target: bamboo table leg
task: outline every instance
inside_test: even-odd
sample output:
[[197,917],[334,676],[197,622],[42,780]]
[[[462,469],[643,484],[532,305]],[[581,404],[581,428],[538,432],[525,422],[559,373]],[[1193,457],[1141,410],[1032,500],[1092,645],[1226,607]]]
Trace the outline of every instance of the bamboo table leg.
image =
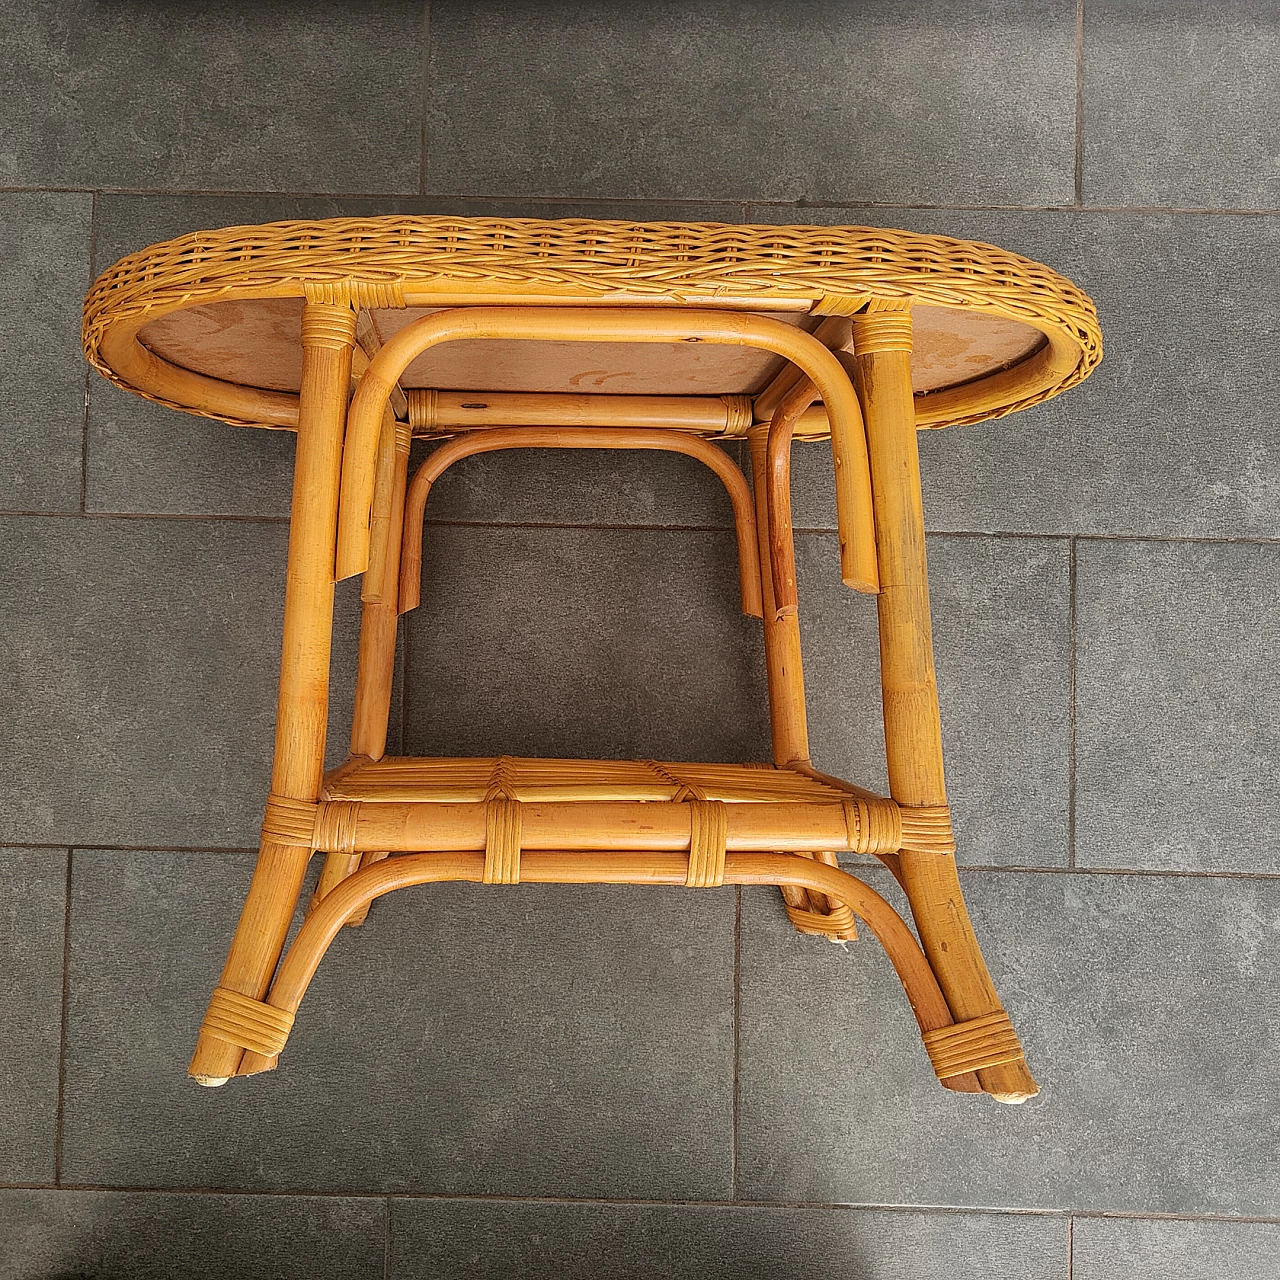
[[[377,761],[385,754],[394,673],[402,535],[411,437],[409,424],[397,422],[388,406],[384,419],[380,451],[371,556],[362,591],[362,614],[350,755]],[[361,867],[386,857],[386,853],[349,854],[331,851],[328,855],[311,904],[312,909],[346,877]],[[368,912],[368,904],[345,921],[350,926],[362,925]]]
[[[933,659],[920,476],[910,369],[912,334],[910,311],[889,305],[854,318],[854,336],[861,395],[869,441],[881,579],[879,610],[883,710],[888,772],[892,797],[905,806],[946,807],[939,708]],[[900,863],[903,881],[923,945],[958,1023],[1003,1011],[965,909],[949,839],[949,818],[944,839],[932,850],[903,848]],[[1038,1091],[1023,1060],[984,1068],[977,1073],[985,1091],[1005,1102],[1021,1102]]]
[[[265,996],[286,937],[311,853],[311,843],[288,831],[289,801],[312,805],[319,799],[323,770],[334,591],[334,569],[340,464],[356,317],[349,307],[308,301],[304,307],[302,325],[303,365],[287,570],[282,655],[272,786],[257,866],[217,990],[260,1000]],[[188,1071],[204,1084],[221,1084],[237,1071],[245,1046],[227,1039],[215,1011],[216,991]]]
[[[798,610],[797,606],[779,609],[772,570],[771,531],[767,450],[768,425],[761,425],[748,431],[756,514],[768,694],[774,764],[780,767],[810,764]],[[817,891],[793,884],[779,885],[791,922],[803,932],[816,931],[817,918],[835,915],[841,927],[836,932],[820,931],[836,940],[845,941],[856,936],[853,918]],[[779,556],[794,591],[795,568],[789,509],[785,519],[786,539]],[[817,855],[819,860],[833,866],[839,865],[834,853]]]

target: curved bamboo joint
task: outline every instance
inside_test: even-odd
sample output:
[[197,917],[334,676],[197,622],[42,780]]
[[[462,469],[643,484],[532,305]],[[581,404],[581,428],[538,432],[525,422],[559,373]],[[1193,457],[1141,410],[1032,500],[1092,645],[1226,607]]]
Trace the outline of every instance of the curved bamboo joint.
[[763,616],[756,527],[752,494],[742,472],[725,452],[703,438],[663,429],[625,428],[598,428],[494,427],[461,435],[439,446],[419,465],[406,495],[398,610],[404,614],[420,605],[423,522],[430,488],[449,466],[462,459],[476,454],[515,448],[624,449],[653,450],[679,453],[704,463],[722,480],[733,507],[738,550],[742,612],[749,616]]
[[[729,853],[724,858],[723,883],[729,885],[790,885],[810,889],[844,905],[863,920],[885,950],[904,989],[922,1035],[952,1027],[954,1021],[934,974],[913,935],[892,907],[868,885],[840,869],[804,857],[770,853]],[[346,879],[316,906],[301,928],[278,971],[265,1005],[292,1019],[324,955],[348,917],[382,895],[414,885],[451,881],[483,882],[487,857],[480,851],[405,855],[367,866]],[[589,854],[559,851],[524,851],[520,871],[521,883],[620,883],[642,885],[680,885],[688,882],[691,861],[687,853],[634,853]],[[276,1052],[246,1052],[238,1074],[247,1075],[276,1067]],[[942,1079],[947,1088],[964,1092],[981,1092],[974,1074],[960,1070]]]
[[[772,415],[767,435],[766,456],[770,559],[772,575],[775,615],[779,618],[798,611],[798,592],[796,580],[790,486],[791,445],[796,424],[818,393],[813,381],[802,374],[780,400]],[[863,426],[859,409],[857,427],[861,433]],[[837,456],[837,470],[843,465]]]
[[395,334],[372,359],[350,406],[344,447],[336,574],[339,580],[364,571],[369,561],[371,516],[378,438],[385,407],[395,385],[413,360],[432,347],[454,340],[500,339],[542,341],[670,342],[683,341],[754,347],[779,354],[799,367],[815,384],[831,418],[842,579],[853,589],[873,593],[879,589],[869,465],[856,396],[845,370],[831,352],[809,334],[777,320],[756,315],[705,310],[620,309],[615,311],[552,307],[471,307],[437,312],[417,320]]

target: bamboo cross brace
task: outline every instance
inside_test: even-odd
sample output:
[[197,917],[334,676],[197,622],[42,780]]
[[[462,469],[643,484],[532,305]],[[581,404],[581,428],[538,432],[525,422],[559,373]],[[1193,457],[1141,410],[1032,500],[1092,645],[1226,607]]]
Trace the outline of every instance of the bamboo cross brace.
[[[792,885],[808,888],[846,905],[865,923],[884,948],[902,984],[922,1034],[952,1026],[954,1020],[928,962],[912,934],[888,902],[855,876],[826,864],[786,854],[752,852],[726,854],[722,882],[727,885]],[[324,955],[348,917],[379,896],[408,886],[454,880],[481,883],[486,870],[483,852],[440,852],[402,855],[363,868],[336,887],[308,917],[281,965],[266,1003],[272,1008],[294,1015]],[[559,850],[522,851],[519,872],[520,883],[603,883],[641,885],[685,885],[689,871],[689,854],[648,852],[589,854]],[[275,1056],[246,1051],[239,1074],[251,1074],[276,1067]],[[962,1092],[981,1092],[974,1074],[965,1071],[943,1079],[944,1086]]]
[[405,505],[399,597],[399,611],[404,614],[420,605],[423,518],[431,486],[450,465],[466,457],[485,452],[517,448],[616,449],[654,450],[680,453],[702,462],[721,478],[733,506],[738,549],[742,611],[749,616],[762,616],[758,552],[753,497],[742,472],[725,452],[702,438],[662,429],[603,428],[494,427],[460,436],[440,446],[420,465],[410,485]]

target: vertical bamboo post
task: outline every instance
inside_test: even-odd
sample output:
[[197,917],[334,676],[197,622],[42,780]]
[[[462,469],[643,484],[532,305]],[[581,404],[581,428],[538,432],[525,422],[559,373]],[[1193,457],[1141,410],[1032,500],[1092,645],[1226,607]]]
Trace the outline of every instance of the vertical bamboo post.
[[801,655],[798,610],[793,608],[778,616],[771,565],[768,458],[767,454],[768,424],[761,424],[748,431],[756,509],[756,526],[760,560],[766,666],[774,763],[780,767],[798,762],[808,763],[810,757]]
[[[778,767],[809,761],[809,751],[798,614],[794,607],[779,617],[772,572],[768,452],[769,424],[762,424],[748,430],[758,540],[765,653],[773,758]],[[800,885],[779,885],[786,906],[801,911],[822,911],[826,903]],[[791,547],[790,574],[794,579],[794,551]]]
[[[910,366],[912,323],[906,304],[889,304],[854,318],[854,342],[870,452],[881,582],[878,599],[884,727],[891,796],[909,807],[946,805],[940,719],[933,657],[922,500]],[[924,948],[957,1021],[971,1020],[1002,1009],[964,905],[953,854],[902,849],[900,861],[903,881]],[[1005,1101],[1023,1101],[1038,1089],[1022,1061],[986,1068],[977,1074],[985,1091]]]
[[[350,753],[376,761],[385,754],[394,671],[397,628],[400,562],[411,433],[409,424],[397,422],[389,407],[384,420],[380,451],[370,564],[362,591],[362,617]],[[354,871],[387,855],[378,853],[352,854],[329,852],[312,903],[312,908]],[[349,927],[363,924],[368,912],[367,903],[346,920]]]
[[[355,313],[347,306],[307,301],[302,320],[303,363],[286,580],[282,654],[271,795],[304,802],[318,801],[322,779],[327,721],[339,473],[355,330]],[[255,999],[264,999],[283,946],[312,849],[263,835],[255,872],[219,985]],[[235,1073],[244,1050],[202,1029],[189,1070],[202,1083],[219,1084]]]

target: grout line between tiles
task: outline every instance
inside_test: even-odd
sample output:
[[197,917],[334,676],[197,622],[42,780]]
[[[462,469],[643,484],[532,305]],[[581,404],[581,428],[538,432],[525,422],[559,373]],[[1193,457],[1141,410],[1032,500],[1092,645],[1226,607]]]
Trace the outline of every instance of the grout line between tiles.
[[[1280,871],[1212,870],[1197,869],[1128,867],[1004,865],[957,863],[959,870],[976,873],[990,872],[1088,876],[1093,875],[1113,875],[1270,881],[1280,879]],[[138,846],[101,843],[82,842],[71,846],[72,850],[112,853],[176,853],[215,856],[252,856],[258,853],[258,846],[178,846],[165,844]],[[36,843],[29,841],[0,841],[0,849],[67,849],[66,843]],[[871,865],[854,856],[843,860],[851,865]]]
[[407,714],[408,704],[408,691],[410,668],[410,629],[407,615],[401,615],[399,621],[402,626],[402,633],[403,640],[400,695],[399,755],[407,755],[406,743],[408,739]]
[[823,201],[745,200],[737,197],[707,196],[689,197],[579,196],[575,195],[456,193],[325,191],[246,189],[227,189],[0,185],[0,194],[90,194],[119,196],[198,197],[227,197],[276,199],[384,200],[389,202],[409,200],[466,201],[513,205],[568,204],[585,206],[650,205],[692,206],[720,205],[755,208],[824,209],[898,209],[918,211],[959,212],[1178,214],[1232,217],[1277,216],[1280,206],[1231,207],[1158,205],[1141,206],[1068,204],[956,204],[901,201],[873,201],[852,199]]
[[65,843],[41,844],[28,841],[0,841],[0,849],[69,849],[73,851],[116,852],[165,852],[222,855],[256,854],[259,847],[229,847],[157,845],[135,846],[82,842],[69,846]]
[[421,65],[420,126],[419,196],[426,196],[426,187],[428,131],[428,106],[430,91],[430,0],[423,0],[423,19]]
[[740,979],[742,908],[742,885],[736,887],[735,902],[733,974],[734,983],[733,998],[733,1071],[732,1092],[730,1200],[737,1202],[739,1193],[738,1170],[740,1091],[739,1075],[741,1010]]
[[1077,779],[1076,756],[1077,728],[1077,642],[1078,638],[1077,617],[1077,559],[1076,538],[1071,538],[1068,545],[1068,691],[1069,702],[1068,747],[1068,772],[1067,859],[1069,868],[1076,867],[1076,839]]
[[0,517],[85,519],[152,520],[187,522],[222,522],[260,524],[289,524],[289,516],[255,515],[224,513],[166,513],[107,511],[67,511],[13,510],[0,509]]
[[1076,0],[1075,50],[1075,102],[1074,125],[1074,202],[1077,209],[1082,208],[1083,164],[1083,76],[1084,22],[1084,0]]
[[[1064,866],[1054,867],[957,863],[958,869],[969,873],[986,872],[1081,876],[1139,876],[1159,878],[1190,878],[1269,881],[1280,880],[1280,872],[1154,868],[1130,867]],[[866,865],[860,862],[854,865]]]
[[1216,1222],[1231,1225],[1280,1225],[1280,1216],[1037,1208],[1006,1206],[970,1206],[922,1203],[806,1201],[793,1199],[732,1201],[686,1197],[667,1200],[631,1197],[552,1196],[433,1192],[306,1189],[278,1189],[176,1186],[133,1186],[80,1183],[56,1185],[45,1183],[0,1183],[0,1190],[38,1190],[68,1192],[101,1192],[117,1194],[195,1196],[214,1195],[253,1198],[301,1198],[383,1200],[390,1206],[395,1200],[448,1201],[471,1203],[517,1203],[521,1204],[743,1209],[795,1209],[834,1212],[888,1212],[906,1215],[988,1216],[1102,1220]]
[[61,994],[60,1029],[54,1145],[54,1186],[60,1185],[62,1172],[64,1105],[68,1016],[70,944],[73,850],[67,847],[64,889],[64,937]]

